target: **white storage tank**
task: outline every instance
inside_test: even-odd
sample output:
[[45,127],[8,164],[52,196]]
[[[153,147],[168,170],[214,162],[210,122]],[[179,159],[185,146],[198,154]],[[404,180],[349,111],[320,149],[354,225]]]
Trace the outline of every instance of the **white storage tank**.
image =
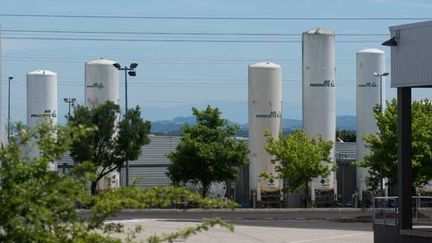
[[111,60],[104,59],[99,59],[93,60],[85,63],[85,105],[89,107],[94,107],[104,103],[109,100],[117,104],[119,103],[119,72],[113,65],[115,62]]
[[[357,52],[356,57],[357,68],[356,83],[357,97],[356,101],[357,137],[356,141],[357,151],[357,160],[362,160],[364,156],[368,155],[371,152],[365,147],[365,143],[363,137],[368,134],[374,134],[378,131],[373,111],[374,107],[381,104],[384,106],[385,95],[380,78],[375,76],[374,73],[381,74],[385,72],[385,53],[378,49],[364,49]],[[362,192],[366,187],[366,179],[368,176],[368,169],[359,167],[357,169],[357,187],[359,191],[360,201],[361,199]],[[380,96],[380,90],[382,91]]]
[[264,149],[267,144],[267,140],[264,135],[268,130],[274,138],[278,138],[281,131],[281,110],[282,106],[281,75],[281,67],[277,64],[267,62],[263,62],[249,65],[248,76],[248,90],[249,128],[249,148],[250,154],[249,177],[249,187],[251,191],[257,191],[259,201],[259,191],[264,190],[276,191],[281,189],[281,180],[267,179],[260,178],[260,174],[264,172],[275,175],[275,170],[272,161],[273,157]]
[[[109,101],[119,104],[119,71],[112,65],[117,62],[110,60],[102,58],[90,61],[85,63],[85,105],[88,107],[93,108]],[[120,176],[118,172],[114,171],[103,178],[98,184],[98,190],[102,190],[119,187],[120,180]]]
[[[57,74],[54,72],[46,70],[37,70],[27,73],[26,79],[27,93],[27,125],[31,128],[35,128],[39,124],[43,122],[50,122],[55,125],[57,124],[57,116],[58,112],[57,105],[58,100],[57,93]],[[28,153],[29,157],[35,158],[39,156],[40,151],[36,146],[34,140],[29,143],[29,148]],[[55,164],[53,164],[54,168],[55,170]]]
[[[302,72],[303,86],[302,90],[303,94],[303,130],[311,137],[316,138],[321,135],[324,140],[335,142],[336,122],[336,101],[335,78],[336,69],[335,58],[335,33],[332,31],[319,28],[304,32],[302,37],[303,45],[302,56],[303,54]],[[311,200],[315,201],[315,189],[320,189],[333,190],[336,195],[335,173],[332,172],[328,178],[315,178],[310,182],[311,190]],[[331,153],[332,158],[334,159],[334,147]]]

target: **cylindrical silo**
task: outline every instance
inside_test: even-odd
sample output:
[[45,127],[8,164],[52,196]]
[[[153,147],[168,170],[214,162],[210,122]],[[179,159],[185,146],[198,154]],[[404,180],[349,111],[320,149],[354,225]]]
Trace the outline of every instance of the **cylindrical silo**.
[[[357,147],[357,160],[361,160],[371,152],[365,147],[364,136],[368,134],[374,134],[378,131],[373,111],[374,107],[381,104],[384,105],[385,96],[384,91],[380,82],[380,78],[375,76],[374,73],[381,74],[385,72],[385,53],[378,49],[364,49],[357,52],[356,58],[357,68],[356,86],[357,94],[356,105],[357,133],[356,145]],[[368,169],[357,167],[357,188],[359,191],[360,200],[361,200],[362,192],[366,187],[366,180],[368,176]]]
[[100,105],[108,101],[112,101],[117,104],[119,103],[119,73],[117,69],[113,65],[115,62],[111,60],[103,59],[96,59],[85,63],[85,105],[92,108],[96,106]]
[[[50,122],[55,125],[57,122],[57,116],[58,112],[57,107],[57,103],[58,99],[57,94],[57,74],[54,72],[46,70],[34,70],[36,71],[29,72],[26,77],[27,83],[27,125],[31,128],[35,128],[39,124],[46,122]],[[40,152],[33,139],[29,144],[28,156],[32,158],[37,158]]]
[[[335,81],[336,66],[335,61],[335,34],[333,31],[317,28],[303,33],[302,39],[303,43],[303,59],[302,70],[303,86],[302,90],[303,94],[303,130],[311,137],[316,138],[321,135],[324,140],[335,142],[336,122],[336,104]],[[311,195],[313,202],[315,199],[315,189],[328,190],[332,190],[336,193],[335,173],[332,173],[328,178],[313,178],[310,184],[311,188]],[[334,147],[331,155],[334,160]]]
[[259,178],[260,174],[264,172],[275,175],[275,170],[272,161],[273,157],[265,150],[267,140],[264,132],[269,131],[273,137],[277,138],[279,136],[281,124],[281,109],[282,105],[281,82],[281,67],[277,64],[267,62],[258,63],[249,66],[248,75],[248,85],[249,133],[249,148],[250,154],[249,177],[249,186],[251,191],[262,191],[269,190],[276,191],[281,189],[281,180]]
[[[103,104],[108,101],[111,101],[119,105],[119,73],[117,68],[113,66],[114,61],[100,58],[95,60],[89,61],[85,63],[85,105],[88,107],[93,108]],[[119,187],[120,179],[119,172],[115,171],[107,175],[98,182],[98,190],[102,190]]]

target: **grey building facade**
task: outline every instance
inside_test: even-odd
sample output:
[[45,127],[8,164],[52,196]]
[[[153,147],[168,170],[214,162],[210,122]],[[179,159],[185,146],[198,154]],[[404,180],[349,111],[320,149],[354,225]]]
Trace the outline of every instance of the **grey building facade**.
[[[166,174],[167,168],[171,162],[166,156],[169,152],[173,152],[180,141],[181,137],[177,136],[160,136],[150,135],[150,144],[144,146],[141,154],[137,160],[129,162],[129,183],[142,188],[171,185],[171,181]],[[356,157],[356,144],[352,142],[336,143],[335,148],[335,156],[338,167],[337,176],[337,189],[338,199],[345,205],[350,205],[352,202],[352,196],[355,191],[356,179],[356,170],[353,164]],[[232,183],[230,194],[231,198],[245,205],[249,203],[248,192],[248,168],[240,168],[240,172],[238,180]],[[69,155],[65,155],[61,160],[57,162],[59,173],[67,172],[69,168],[73,165],[73,161]],[[301,199],[297,196],[287,196],[288,202],[285,206],[290,207],[297,207],[301,206]],[[120,171],[120,185],[125,186],[125,166]]]

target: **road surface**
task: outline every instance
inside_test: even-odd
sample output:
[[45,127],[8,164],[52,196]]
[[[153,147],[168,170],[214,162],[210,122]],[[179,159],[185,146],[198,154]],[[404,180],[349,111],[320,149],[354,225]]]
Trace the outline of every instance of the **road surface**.
[[[235,231],[231,232],[223,228],[217,227],[210,229],[209,231],[200,233],[185,240],[179,240],[175,242],[202,243],[253,243],[257,242],[262,243],[266,242],[273,243],[340,243],[344,242],[355,243],[373,243],[373,235],[371,223],[350,222],[339,222],[331,220],[305,220],[301,219],[291,220],[259,219],[250,220],[240,219],[238,220],[228,220],[228,222],[235,225]],[[126,219],[114,220],[110,222],[122,223],[128,229],[132,229],[137,225],[142,225],[143,231],[137,235],[136,241],[140,242],[155,234],[159,235],[165,233],[174,232],[187,227],[196,225],[199,221],[195,219],[184,220],[178,219],[160,219],[153,218],[149,219]],[[125,238],[124,234],[120,237]]]

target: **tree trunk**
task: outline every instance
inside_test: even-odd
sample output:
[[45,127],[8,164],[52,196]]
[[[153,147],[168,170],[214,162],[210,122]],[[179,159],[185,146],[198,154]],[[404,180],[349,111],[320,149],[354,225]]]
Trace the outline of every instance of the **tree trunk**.
[[97,181],[92,181],[91,184],[91,195],[96,195],[97,193],[96,188],[97,190]]
[[309,182],[306,182],[304,187],[305,189],[305,208],[308,208],[309,199],[310,193]]
[[211,183],[206,182],[202,182],[202,189],[201,193],[202,197],[206,197],[207,194],[209,190],[210,184]]

